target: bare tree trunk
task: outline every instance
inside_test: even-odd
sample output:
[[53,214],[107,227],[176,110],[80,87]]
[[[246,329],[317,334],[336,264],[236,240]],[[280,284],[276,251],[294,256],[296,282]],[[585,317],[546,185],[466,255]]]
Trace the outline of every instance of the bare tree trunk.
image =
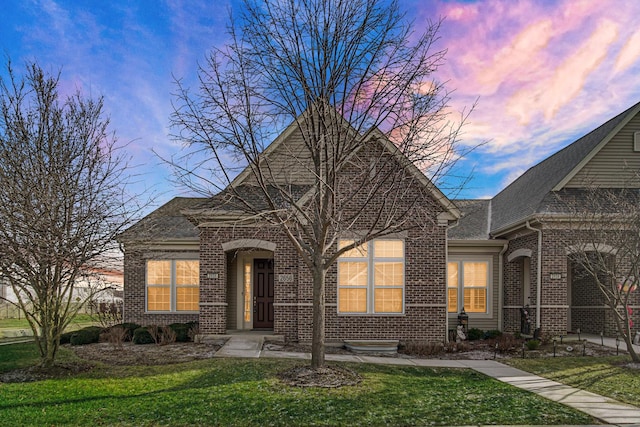
[[619,312],[617,308],[609,307],[615,315],[615,320],[617,331],[621,334],[624,341],[626,345],[627,350],[633,362],[640,363],[640,358],[636,352],[633,346],[633,339],[629,325],[629,317],[626,306],[623,306],[624,313],[622,316]]
[[311,367],[315,369],[325,366],[325,354],[324,350],[325,346],[325,293],[326,271],[321,267],[315,266],[313,272],[313,321],[312,344],[312,352]]

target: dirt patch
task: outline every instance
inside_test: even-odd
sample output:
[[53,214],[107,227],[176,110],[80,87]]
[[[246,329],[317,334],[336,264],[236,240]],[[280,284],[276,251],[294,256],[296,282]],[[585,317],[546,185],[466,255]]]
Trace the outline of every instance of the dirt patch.
[[53,366],[46,369],[35,366],[15,370],[0,374],[0,383],[20,383],[38,381],[50,379],[70,377],[75,375],[92,369],[94,365],[90,363],[62,363],[58,362]]
[[78,346],[69,346],[77,355],[83,359],[91,361],[98,361],[106,364],[115,365],[161,365],[179,363],[202,359],[207,359],[212,357],[221,348],[221,344],[198,344],[189,342],[187,343],[175,343],[164,345],[146,344],[148,345],[140,345],[129,343],[124,343],[122,349],[114,349],[113,345],[106,343],[100,343]]
[[[281,343],[265,342],[262,348],[263,350],[274,351],[279,351],[301,353],[311,353],[311,345],[300,344],[296,343]],[[342,346],[334,346],[330,345],[325,347],[325,354],[354,354]]]
[[308,366],[301,366],[283,372],[278,375],[282,382],[288,385],[298,387],[311,387],[334,388],[357,385],[362,381],[362,377],[354,371],[345,368],[332,366],[314,369]]

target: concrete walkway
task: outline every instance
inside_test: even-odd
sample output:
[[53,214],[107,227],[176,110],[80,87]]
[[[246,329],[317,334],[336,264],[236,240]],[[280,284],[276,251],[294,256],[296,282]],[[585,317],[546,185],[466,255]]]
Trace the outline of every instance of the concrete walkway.
[[[640,426],[640,409],[599,395],[562,384],[491,360],[408,359],[389,357],[381,357],[361,355],[327,354],[325,359],[329,361],[383,364],[387,365],[452,368],[462,368],[471,369],[508,384],[531,392],[586,413],[605,423],[613,425],[635,425]],[[288,358],[306,360],[311,358],[310,353],[301,353],[278,351],[261,350],[265,337],[260,335],[241,334],[231,336],[224,346],[216,353],[215,357]]]

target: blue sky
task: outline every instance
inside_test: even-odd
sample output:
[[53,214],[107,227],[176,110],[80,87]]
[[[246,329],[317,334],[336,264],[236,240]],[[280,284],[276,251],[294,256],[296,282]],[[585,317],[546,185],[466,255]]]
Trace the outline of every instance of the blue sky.
[[[546,0],[480,1],[402,0],[401,5],[414,20],[418,32],[429,19],[445,18],[437,47],[448,49],[446,64],[436,74],[453,91],[451,106],[457,111],[467,108],[477,99],[477,105],[464,130],[463,142],[472,146],[484,140],[485,145],[464,160],[465,169],[474,169],[474,178],[460,196],[470,198],[491,197],[531,166],[640,100],[640,28],[635,21],[640,14],[640,2],[633,0]],[[170,170],[152,153],[152,149],[168,157],[179,154],[182,145],[168,137],[174,77],[193,87],[198,61],[202,62],[210,47],[224,45],[229,8],[238,5],[225,0],[192,1],[4,0],[0,30],[0,50],[20,68],[25,61],[36,59],[46,70],[62,70],[61,91],[72,93],[76,87],[91,96],[103,95],[113,130],[132,156],[139,178],[134,191],[154,190],[158,205],[175,196],[189,194],[169,183]]]

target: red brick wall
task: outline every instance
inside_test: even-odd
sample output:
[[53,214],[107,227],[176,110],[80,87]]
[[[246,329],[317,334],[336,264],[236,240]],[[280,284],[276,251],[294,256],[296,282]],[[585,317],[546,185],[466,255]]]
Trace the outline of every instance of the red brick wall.
[[[167,325],[173,323],[185,323],[191,321],[199,321],[199,315],[191,313],[187,314],[174,313],[168,314],[157,314],[145,313],[145,275],[146,259],[143,254],[153,256],[154,251],[126,250],[124,257],[124,309],[123,318],[124,322],[132,322],[144,326],[157,324],[158,325]],[[167,251],[157,252],[159,257],[167,257]],[[176,253],[180,253],[184,251],[176,251]]]
[[[568,329],[574,331],[580,328],[582,332],[598,334],[602,331],[607,335],[612,336],[616,334],[613,313],[602,308],[603,301],[602,296],[593,279],[571,277],[576,274],[569,274],[569,259],[567,255],[567,247],[577,241],[579,234],[574,230],[564,229],[553,224],[544,228],[543,234],[542,255],[541,323],[543,334],[550,335],[566,334]],[[520,317],[519,308],[522,304],[522,291],[520,263],[506,261],[508,255],[521,248],[530,249],[532,253],[531,264],[531,305],[532,325],[535,325],[535,310],[537,286],[537,233],[527,235],[513,236],[509,243],[509,249],[505,255],[504,272],[504,307],[503,315],[505,331],[520,331]],[[632,306],[636,307],[633,316],[634,325],[633,332],[637,330],[640,320],[640,291],[632,297]],[[571,313],[571,325],[568,325],[569,309]],[[552,278],[551,274],[560,274],[560,278]]]
[[[371,157],[381,154],[364,149],[366,158],[354,158],[339,179],[337,204],[341,210],[342,217],[348,219],[338,227],[343,227],[351,216],[357,216],[354,225],[350,224],[347,230],[356,231],[381,228],[379,218],[393,217],[392,224],[405,223],[401,229],[405,244],[405,313],[401,315],[385,315],[342,316],[337,314],[336,263],[328,270],[326,284],[326,336],[329,341],[353,338],[443,341],[446,335],[446,227],[437,225],[437,217],[444,209],[411,173],[395,174],[396,170],[403,170],[396,164],[376,165],[376,171],[382,173],[389,172],[394,188],[389,191],[368,191]],[[258,239],[275,243],[274,262],[275,277],[274,332],[294,341],[311,341],[312,279],[307,267],[284,234],[277,229],[261,225],[256,227],[201,227],[200,242],[200,331],[205,334],[225,333],[228,312],[227,277],[231,272],[227,271],[227,257],[221,244],[239,239]],[[134,257],[131,253],[126,264],[126,297],[132,307],[129,311],[128,319],[141,319],[149,316],[140,313],[140,308],[133,309],[144,302],[144,267],[136,268],[131,261]],[[277,278],[282,274],[293,274],[293,282],[279,282]],[[165,315],[156,320],[174,321],[174,315]],[[368,194],[374,194],[373,199],[367,199]],[[356,215],[362,209],[362,215]]]

